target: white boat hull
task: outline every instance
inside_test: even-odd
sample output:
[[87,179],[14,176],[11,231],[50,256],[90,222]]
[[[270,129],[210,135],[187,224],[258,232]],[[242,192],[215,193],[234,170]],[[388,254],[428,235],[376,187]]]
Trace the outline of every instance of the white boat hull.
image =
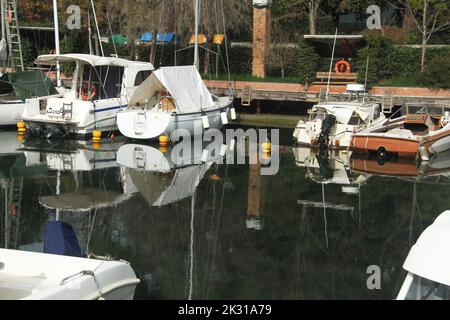
[[25,102],[16,101],[12,102],[2,102],[0,97],[0,126],[7,126],[16,125],[17,123],[21,118],[26,106]]
[[107,261],[20,251],[0,249],[0,300],[90,300],[105,299],[128,300],[133,299],[136,286],[141,281],[136,276],[133,270],[127,263],[119,261]]
[[[167,135],[172,138],[176,130],[182,129],[188,131],[191,136],[201,135],[204,131],[202,119],[202,113],[179,114],[156,111],[130,110],[125,110],[117,113],[117,123],[119,131],[125,136],[132,139],[148,140],[157,138],[162,135]],[[225,112],[228,116],[230,105],[228,106],[207,111],[205,113],[208,118],[209,128],[220,129],[224,126],[221,117],[221,113]]]

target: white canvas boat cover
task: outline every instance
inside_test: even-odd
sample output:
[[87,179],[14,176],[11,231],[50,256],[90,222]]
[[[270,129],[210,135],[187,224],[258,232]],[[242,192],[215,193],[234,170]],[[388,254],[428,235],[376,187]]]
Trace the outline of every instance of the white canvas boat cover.
[[373,108],[365,108],[356,106],[346,105],[319,105],[318,107],[322,108],[326,110],[328,114],[333,114],[338,122],[344,124],[348,124],[354,112],[356,114],[365,122],[370,118],[371,118],[374,111]]
[[155,71],[136,89],[131,98],[129,104],[130,107],[146,105],[150,98],[162,90],[168,91],[175,100],[179,113],[187,113],[198,112],[215,106],[212,96],[202,79],[198,71],[195,66],[176,66],[174,67],[167,67],[161,68]]
[[174,203],[193,195],[197,187],[204,176],[209,169],[213,163],[205,163],[207,164],[192,166],[176,170],[174,177],[171,184],[161,195],[152,206],[164,206],[169,204]]
[[210,162],[202,165],[195,165],[178,169],[169,174],[163,174],[160,172],[144,172],[131,169],[130,174],[134,184],[136,185],[140,192],[147,201],[149,205],[159,207],[178,202],[193,195],[201,180],[214,162]]
[[444,284],[450,287],[450,257],[448,247],[450,240],[450,211],[446,211],[439,216],[432,225],[425,230],[411,250],[403,266],[405,270],[414,274],[432,281]]

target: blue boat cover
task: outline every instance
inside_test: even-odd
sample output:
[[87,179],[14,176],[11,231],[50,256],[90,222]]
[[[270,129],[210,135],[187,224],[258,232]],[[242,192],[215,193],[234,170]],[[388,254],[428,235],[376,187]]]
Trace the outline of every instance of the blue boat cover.
[[[162,32],[157,34],[157,42],[162,43],[172,43],[176,40],[175,39],[176,36],[174,32]],[[153,38],[153,33],[151,32],[147,32],[142,35],[141,34],[140,41],[143,42],[151,42]]]
[[55,221],[47,224],[45,228],[44,249],[44,253],[59,255],[78,257],[85,257],[80,248],[78,240],[75,231],[71,225],[60,221]]

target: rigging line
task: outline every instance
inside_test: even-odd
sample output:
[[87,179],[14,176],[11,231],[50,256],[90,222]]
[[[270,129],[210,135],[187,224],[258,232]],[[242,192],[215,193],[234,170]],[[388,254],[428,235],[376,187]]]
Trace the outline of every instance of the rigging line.
[[110,33],[112,38],[113,45],[116,57],[118,57],[117,49],[116,47],[115,40],[112,29],[109,17],[108,10],[106,14],[106,15],[109,28]]
[[222,18],[224,34],[224,39],[226,55],[227,65],[227,69],[228,81],[231,88],[231,83],[230,66],[229,59],[228,44],[228,40],[225,23],[225,18],[224,9],[223,0],[221,0],[221,4]]
[[323,212],[325,228],[326,247],[328,250],[329,246],[329,242],[327,228],[327,223],[326,210],[325,193],[325,185],[326,184],[322,183],[322,188],[323,206]]
[[192,300],[193,290],[193,278],[194,258],[194,220],[195,200],[195,190],[193,196],[192,194],[191,205],[191,219],[190,228],[191,232],[190,243],[190,260],[189,279],[189,293],[188,300]]

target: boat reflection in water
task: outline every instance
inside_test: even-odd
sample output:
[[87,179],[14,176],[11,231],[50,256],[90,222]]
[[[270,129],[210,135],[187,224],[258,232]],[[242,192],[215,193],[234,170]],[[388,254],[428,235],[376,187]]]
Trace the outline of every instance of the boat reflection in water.
[[390,177],[396,177],[404,179],[411,179],[423,181],[428,181],[438,183],[450,182],[450,151],[439,154],[430,161],[417,163],[415,160],[398,158],[387,161],[378,157],[373,157],[357,154],[353,154],[350,160],[350,167],[354,172],[363,173],[371,175]]
[[[127,170],[127,174],[140,193],[151,207],[162,207],[177,203],[184,199],[191,198],[190,205],[190,226],[189,257],[188,286],[186,299],[192,300],[194,293],[195,258],[196,252],[195,235],[196,191],[199,184],[214,164],[222,163],[224,156],[212,150],[220,150],[222,143],[217,140],[218,145],[210,144],[207,148],[203,148],[202,144],[190,143],[188,148],[177,150],[177,144],[172,148],[162,147],[158,148],[150,145],[134,144],[127,144],[121,147],[118,153],[117,162]],[[211,180],[220,179],[217,175],[210,175]],[[149,277],[151,283],[154,277]]]
[[[130,197],[126,192],[106,189],[104,181],[110,174],[114,175],[118,170],[108,173],[108,169],[117,167],[115,156],[118,144],[110,144],[99,146],[79,145],[72,143],[64,143],[59,146],[44,140],[36,140],[23,143],[15,150],[21,156],[30,173],[45,166],[47,170],[41,174],[40,180],[50,188],[41,188],[46,195],[38,196],[38,202],[47,213],[44,231],[44,243],[20,244],[20,232],[23,228],[20,224],[20,208],[23,184],[21,188],[14,186],[10,192],[13,203],[11,209],[5,213],[5,221],[11,216],[16,219],[5,228],[5,248],[11,247],[25,251],[2,250],[4,267],[0,271],[0,277],[6,281],[7,285],[0,288],[1,294],[0,298],[9,299],[132,299],[137,285],[140,281],[129,264],[123,261],[117,261],[108,255],[100,256],[90,251],[90,242],[95,224],[101,222],[101,212],[103,208],[109,211]],[[16,230],[14,245],[9,246],[12,230]],[[21,199],[15,198],[16,189]],[[85,245],[80,246],[78,239]]]
[[308,148],[301,147],[293,148],[294,156],[298,167],[305,167],[307,170],[307,178],[324,185],[331,184],[342,185],[342,192],[346,194],[359,194],[360,187],[366,182],[369,177],[369,175],[353,172],[350,167],[350,163],[351,153],[344,150],[328,151],[320,151]]

